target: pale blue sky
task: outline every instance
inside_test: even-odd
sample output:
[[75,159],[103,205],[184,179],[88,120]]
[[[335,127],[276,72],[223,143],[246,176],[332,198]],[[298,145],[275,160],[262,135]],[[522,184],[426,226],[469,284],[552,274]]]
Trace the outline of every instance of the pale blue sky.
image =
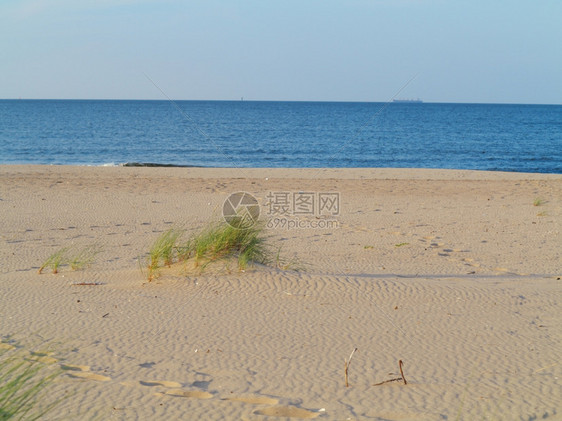
[[0,0],[0,98],[71,98],[164,99],[162,95],[144,76],[143,71],[172,99],[219,99],[345,101],[387,101],[413,76],[418,75],[398,96],[402,98],[421,98],[429,102],[562,103],[562,0],[297,0],[215,0],[193,1],[165,0]]

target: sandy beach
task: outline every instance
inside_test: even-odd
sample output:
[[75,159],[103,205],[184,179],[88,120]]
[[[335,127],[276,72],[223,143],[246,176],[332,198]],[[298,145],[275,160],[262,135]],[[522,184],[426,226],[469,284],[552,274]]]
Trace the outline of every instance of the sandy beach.
[[[418,169],[270,169],[148,168],[5,165],[0,166],[0,331],[5,349],[15,343],[25,351],[39,353],[64,371],[47,390],[49,400],[63,398],[44,419],[145,420],[149,419],[254,420],[313,419],[336,420],[511,420],[562,419],[562,235],[562,175]],[[184,228],[187,235],[222,217],[222,206],[229,195],[243,190],[257,198],[270,243],[288,257],[304,262],[304,272],[261,266],[244,271],[173,272],[148,282],[138,264],[159,234],[172,227]],[[96,244],[101,250],[92,265],[80,271],[62,266],[57,274],[37,271],[47,257],[63,247],[78,248]],[[307,210],[293,202],[305,192],[315,205]],[[344,383],[344,363],[356,347],[348,372],[349,388]],[[320,197],[337,198],[337,207],[321,207]],[[277,206],[288,206],[282,219],[271,207],[272,196]],[[285,221],[301,221],[301,226],[289,228]],[[397,361],[403,360],[404,385]]]

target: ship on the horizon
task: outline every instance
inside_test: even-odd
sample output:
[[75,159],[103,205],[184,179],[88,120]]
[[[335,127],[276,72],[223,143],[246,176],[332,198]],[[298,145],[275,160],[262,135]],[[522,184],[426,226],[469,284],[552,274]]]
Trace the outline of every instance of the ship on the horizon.
[[393,99],[393,102],[396,103],[423,103],[423,101],[419,98],[415,99]]

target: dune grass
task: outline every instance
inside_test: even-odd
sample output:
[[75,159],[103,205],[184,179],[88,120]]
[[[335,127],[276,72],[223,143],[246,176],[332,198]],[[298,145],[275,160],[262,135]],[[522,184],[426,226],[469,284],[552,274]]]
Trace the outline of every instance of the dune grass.
[[101,252],[102,248],[98,244],[88,245],[71,253],[71,247],[65,247],[61,248],[49,256],[43,263],[37,272],[41,274],[44,269],[51,268],[53,274],[57,274],[62,266],[70,266],[74,270],[81,270],[91,265],[95,261],[95,257]]
[[67,260],[66,254],[68,250],[68,247],[66,247],[58,250],[52,254],[47,258],[39,269],[38,272],[40,275],[45,268],[51,268],[53,274],[58,273],[60,266],[66,264]]
[[157,277],[159,267],[163,264],[169,267],[174,262],[174,258],[177,254],[177,243],[180,237],[183,235],[184,231],[176,228],[171,228],[160,235],[150,248],[147,267],[148,271],[148,279],[150,280]]
[[58,404],[60,400],[47,402],[43,395],[44,390],[63,372],[59,369],[54,369],[50,365],[34,359],[26,358],[18,350],[12,351],[13,347],[5,346],[0,349],[0,420],[36,420],[42,418]]
[[147,269],[147,277],[149,281],[158,277],[160,268],[164,265],[169,266],[174,263],[192,261],[194,267],[202,271],[209,265],[215,262],[235,259],[239,270],[242,271],[255,264],[273,265],[284,270],[300,270],[304,267],[297,259],[287,260],[280,257],[280,249],[273,253],[264,232],[264,225],[259,222],[249,227],[239,228],[242,224],[242,218],[239,226],[236,220],[226,223],[225,221],[213,222],[206,226],[200,231],[191,236],[185,241],[181,241],[185,231],[176,228],[172,228],[160,234],[151,247],[142,269]]
[[69,257],[69,264],[73,270],[81,270],[86,268],[93,264],[97,255],[103,250],[98,244],[92,244],[94,245],[89,245],[79,250],[74,254]]
[[271,262],[271,254],[266,244],[265,238],[263,235],[263,227],[260,223],[244,229],[238,228],[231,222],[230,224],[224,223],[215,223],[208,226],[199,233],[192,237],[184,244],[178,247],[182,259],[186,260],[193,256],[196,268],[201,265],[205,266],[210,263],[224,258],[233,257],[237,258],[239,270],[243,270],[249,265],[256,263],[267,264]]

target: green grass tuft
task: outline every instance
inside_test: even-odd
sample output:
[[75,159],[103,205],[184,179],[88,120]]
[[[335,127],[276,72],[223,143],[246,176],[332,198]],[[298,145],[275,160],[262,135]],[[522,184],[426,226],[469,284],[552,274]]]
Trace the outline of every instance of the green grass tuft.
[[544,204],[545,202],[544,200],[540,198],[536,198],[533,202],[533,206],[540,206]]
[[60,267],[69,265],[74,270],[80,270],[89,266],[94,262],[95,258],[101,251],[101,246],[95,245],[88,245],[72,254],[68,252],[72,247],[65,247],[58,250],[49,256],[40,267],[38,271],[40,275],[45,268],[51,268],[54,274],[58,273]]
[[94,245],[90,245],[83,248],[69,258],[69,264],[73,270],[80,270],[90,266],[95,261],[95,257],[102,251],[101,247],[95,244]]
[[150,280],[157,276],[157,269],[163,264],[167,266],[171,266],[177,253],[176,243],[183,234],[183,230],[175,228],[171,228],[160,235],[153,244],[150,249],[149,254],[147,267],[148,269],[148,279]]
[[41,404],[40,400],[46,401],[43,395],[44,389],[48,386],[63,372],[59,369],[54,369],[49,365],[33,359],[25,358],[19,352],[12,353],[9,347],[1,347],[0,352],[0,420],[36,420],[41,418],[58,404],[60,400],[53,401],[48,404]]
[[231,220],[230,225],[224,222],[212,224],[205,228],[198,234],[190,238],[185,244],[178,247],[180,255],[186,260],[191,257],[194,257],[196,267],[203,265],[203,267],[212,262],[231,257],[237,258],[239,270],[243,270],[248,266],[254,263],[267,264],[271,262],[271,254],[268,249],[263,233],[264,227],[259,223],[244,229],[238,228]]
[[58,250],[47,258],[37,272],[41,274],[44,268],[52,268],[52,273],[57,274],[60,266],[66,264],[67,259],[66,254],[68,250],[68,247],[66,247]]

